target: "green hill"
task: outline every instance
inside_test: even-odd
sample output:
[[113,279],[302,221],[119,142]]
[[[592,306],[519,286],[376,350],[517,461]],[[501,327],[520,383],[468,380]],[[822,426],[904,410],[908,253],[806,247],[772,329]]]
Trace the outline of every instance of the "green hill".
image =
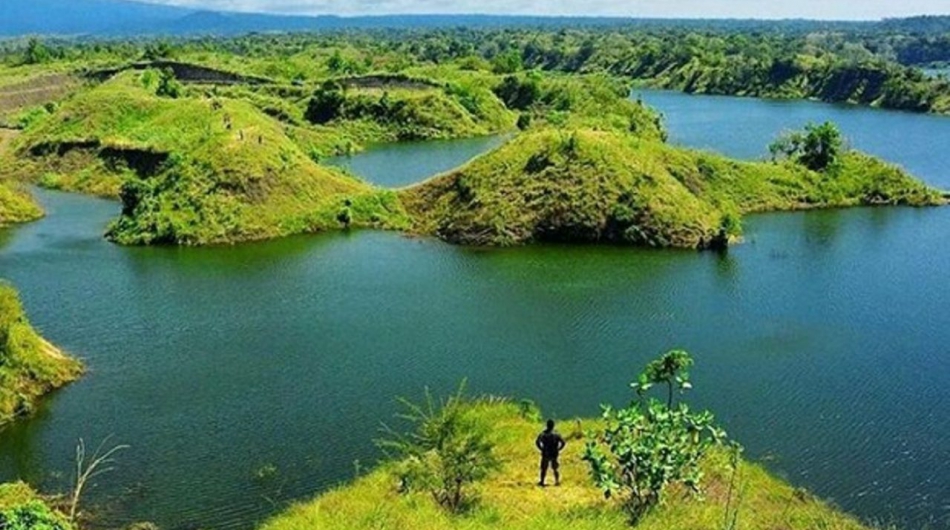
[[128,244],[169,243],[195,245],[267,238],[340,226],[399,226],[403,223],[401,210],[393,197],[339,171],[316,164],[289,135],[289,127],[267,115],[247,101],[196,94],[177,98],[156,96],[152,72],[127,73],[64,102],[54,114],[27,129],[15,143],[15,163],[5,171],[20,179],[38,179],[43,186],[122,198],[123,214],[112,226],[108,235],[117,242]]
[[585,129],[559,130],[544,128],[524,133],[496,151],[479,158],[464,167],[401,192],[401,199],[416,220],[415,229],[456,243],[480,245],[515,245],[537,241],[601,242],[666,247],[706,248],[721,245],[740,233],[740,218],[743,213],[821,207],[886,204],[923,205],[943,203],[939,194],[897,168],[860,153],[847,153],[835,167],[818,173],[793,162],[774,163],[734,161],[715,154],[687,150],[617,132]]
[[[735,509],[740,528],[802,530],[820,528],[828,530],[860,530],[864,528],[858,521],[837,511],[805,492],[794,488],[769,474],[759,465],[742,462],[733,484],[730,457],[724,450],[712,452],[703,463],[705,499],[685,497],[681,492],[670,492],[668,501],[631,527],[617,500],[607,500],[588,478],[588,465],[580,459],[584,445],[582,433],[598,424],[592,420],[561,421],[568,444],[561,458],[563,482],[560,487],[537,488],[537,452],[532,443],[542,426],[523,417],[518,405],[482,402],[469,411],[474,419],[488,423],[496,444],[495,454],[501,459],[501,469],[478,484],[478,502],[465,514],[453,515],[440,508],[424,490],[402,495],[397,490],[398,482],[389,464],[313,500],[296,505],[263,525],[260,530],[307,530],[311,529],[360,530],[370,529],[461,530],[501,529],[516,530],[566,529],[585,530],[654,530],[700,528],[723,528]],[[736,488],[730,494],[730,483]]]
[[35,403],[41,396],[74,380],[80,375],[82,369],[79,362],[68,357],[40,336],[32,327],[28,321],[15,290],[8,285],[0,283],[0,425],[13,420],[16,416],[26,414],[33,410]]

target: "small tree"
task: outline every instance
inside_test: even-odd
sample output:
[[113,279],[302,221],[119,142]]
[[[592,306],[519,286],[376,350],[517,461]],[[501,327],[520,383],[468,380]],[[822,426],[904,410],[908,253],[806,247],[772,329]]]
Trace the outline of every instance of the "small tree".
[[787,158],[795,161],[814,171],[823,171],[836,163],[843,148],[844,142],[839,128],[833,122],[826,122],[820,125],[808,124],[803,131],[796,131],[783,135],[770,145],[769,149],[773,160]]
[[397,473],[400,480],[400,491],[407,492],[415,490],[428,492],[438,504],[453,513],[461,512],[472,500],[471,486],[499,467],[500,463],[495,454],[489,426],[472,413],[472,403],[464,398],[464,382],[455,395],[437,402],[427,388],[424,402],[419,405],[400,398],[407,411],[397,416],[415,425],[411,432],[399,434],[384,425],[388,438],[377,442],[386,454],[397,461]]
[[172,69],[168,68],[160,69],[158,84],[156,91],[156,95],[160,97],[166,97],[176,99],[181,96],[183,89],[182,85],[177,79]]
[[317,124],[325,124],[339,117],[342,113],[346,98],[339,86],[335,83],[331,82],[327,82],[318,90],[314,93],[309,102],[305,114],[306,119],[312,123]]
[[24,63],[30,65],[40,64],[48,61],[51,57],[50,51],[43,43],[40,39],[34,37],[29,39],[24,56]]
[[[670,484],[678,483],[698,493],[702,474],[699,464],[710,447],[721,442],[726,433],[714,426],[714,417],[710,412],[693,413],[684,402],[673,407],[673,386],[683,391],[691,389],[685,369],[692,365],[692,360],[685,351],[673,351],[650,363],[632,387],[637,390],[638,399],[625,408],[616,410],[605,405],[603,416],[606,425],[602,431],[588,435],[583,459],[588,462],[594,482],[608,498],[619,495],[623,497],[624,506],[634,523],[662,500],[664,492]],[[668,400],[667,405],[655,399],[646,399],[645,394],[654,384],[668,385]]]

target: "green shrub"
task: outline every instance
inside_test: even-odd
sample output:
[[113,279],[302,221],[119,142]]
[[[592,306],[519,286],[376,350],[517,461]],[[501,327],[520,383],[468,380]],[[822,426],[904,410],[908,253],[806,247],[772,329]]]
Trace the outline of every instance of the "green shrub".
[[70,530],[71,527],[64,517],[50,509],[46,504],[38,500],[34,500],[20,506],[0,511],[0,527],[4,530]]
[[183,86],[177,79],[174,73],[169,67],[160,71],[156,95],[160,97],[167,97],[173,99],[181,97],[183,90]]
[[495,444],[491,437],[490,426],[471,414],[470,403],[464,396],[464,383],[455,395],[437,403],[427,389],[423,404],[400,400],[408,411],[398,417],[410,422],[415,427],[411,432],[400,434],[387,427],[388,439],[379,441],[379,446],[391,457],[397,461],[396,471],[399,478],[401,492],[424,491],[430,493],[438,504],[454,514],[473,504],[472,485],[501,466],[494,452]]
[[842,135],[839,128],[833,122],[826,122],[820,125],[808,124],[803,131],[796,131],[784,135],[770,145],[769,149],[774,159],[783,158],[794,160],[813,171],[823,171],[836,164],[842,151],[843,143]]
[[[605,405],[603,416],[606,426],[600,431],[589,435],[583,458],[589,465],[593,480],[608,498],[619,494],[632,521],[636,522],[653,507],[660,503],[668,486],[675,483],[681,484],[693,492],[699,492],[702,473],[699,464],[710,448],[724,440],[725,433],[714,425],[714,416],[707,411],[694,414],[684,402],[673,407],[674,388],[683,391],[691,388],[686,370],[694,362],[685,351],[671,351],[659,359],[650,363],[631,386],[637,391],[638,399],[625,408],[615,410]],[[652,398],[645,399],[646,392],[655,384],[666,384],[668,389],[667,404]]]

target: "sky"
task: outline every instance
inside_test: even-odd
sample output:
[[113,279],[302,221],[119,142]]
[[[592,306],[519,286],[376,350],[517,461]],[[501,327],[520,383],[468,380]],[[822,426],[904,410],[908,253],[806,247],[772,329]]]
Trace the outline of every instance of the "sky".
[[151,2],[217,10],[263,12],[290,14],[329,14],[352,15],[410,13],[474,13],[540,15],[594,15],[671,18],[797,18],[851,20],[862,20],[930,14],[950,14],[950,0],[580,0],[289,0],[150,0]]

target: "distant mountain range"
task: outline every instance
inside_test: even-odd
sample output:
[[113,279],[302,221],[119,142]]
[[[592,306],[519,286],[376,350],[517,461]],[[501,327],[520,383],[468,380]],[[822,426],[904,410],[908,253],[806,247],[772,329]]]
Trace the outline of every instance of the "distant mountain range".
[[[288,16],[264,14],[206,11],[126,0],[0,0],[0,37],[14,37],[26,35],[87,36],[136,36],[213,34],[218,35],[231,35],[255,32],[331,30],[345,28],[406,28],[536,26],[552,27],[625,25],[763,29],[776,27],[790,31],[851,28],[872,25],[876,23],[802,21],[704,20],[629,19],[602,17],[544,17],[489,15],[399,15],[348,17],[326,16]],[[926,32],[950,31],[950,16],[944,17],[923,17],[885,21],[881,24],[904,28],[909,24]]]

